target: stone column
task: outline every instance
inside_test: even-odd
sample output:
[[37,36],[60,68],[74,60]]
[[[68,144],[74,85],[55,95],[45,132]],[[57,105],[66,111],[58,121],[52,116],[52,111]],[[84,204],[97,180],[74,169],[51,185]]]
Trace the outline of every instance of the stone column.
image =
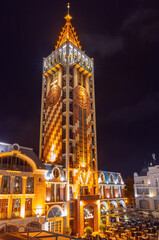
[[8,200],[8,217],[7,215],[8,219],[11,219],[12,211],[13,198],[12,194],[13,196],[14,190],[14,180],[15,176],[11,176],[10,187],[10,198]]
[[21,206],[21,211],[20,215],[23,219],[25,216],[25,198],[26,188],[27,176],[22,176],[23,181],[22,182],[22,191]]

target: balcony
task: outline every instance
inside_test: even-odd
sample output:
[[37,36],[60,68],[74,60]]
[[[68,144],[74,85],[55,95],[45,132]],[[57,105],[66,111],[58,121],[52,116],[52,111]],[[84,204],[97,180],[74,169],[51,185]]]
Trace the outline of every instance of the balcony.
[[[82,51],[77,48],[72,44],[69,41],[69,46],[71,50],[68,51],[70,51],[68,55],[72,57],[70,59],[69,57],[69,62],[71,65],[75,63],[84,70],[92,74],[93,68],[92,70],[93,62],[83,51]],[[57,50],[56,50],[49,55],[44,61],[43,73],[51,72],[52,69],[58,65],[58,66],[62,64],[63,65],[65,65],[67,60],[66,53],[67,52],[63,50],[64,45],[63,45]],[[64,67],[63,74],[66,74],[66,70]],[[72,53],[72,47],[76,52]],[[71,69],[70,72],[72,75]]]

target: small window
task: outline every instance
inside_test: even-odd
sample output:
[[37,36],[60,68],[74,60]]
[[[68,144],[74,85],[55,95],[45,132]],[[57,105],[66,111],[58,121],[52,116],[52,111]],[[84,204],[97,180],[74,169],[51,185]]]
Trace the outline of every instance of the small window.
[[105,177],[103,173],[101,173],[101,181],[103,182],[105,179]]
[[59,169],[58,168],[54,168],[53,171],[53,176],[54,178],[58,178],[60,174]]

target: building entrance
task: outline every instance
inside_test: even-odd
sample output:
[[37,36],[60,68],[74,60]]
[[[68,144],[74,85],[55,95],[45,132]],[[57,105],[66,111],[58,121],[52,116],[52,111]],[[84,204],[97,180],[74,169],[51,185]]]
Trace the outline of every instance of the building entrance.
[[62,210],[60,206],[54,206],[49,210],[48,215],[48,230],[55,233],[63,234],[63,223]]
[[94,207],[90,206],[86,206],[84,209],[84,228],[88,226],[92,228],[94,232]]
[[56,233],[63,234],[63,219],[59,218],[57,219],[53,221],[53,220],[50,222],[48,222],[48,231],[50,231]]

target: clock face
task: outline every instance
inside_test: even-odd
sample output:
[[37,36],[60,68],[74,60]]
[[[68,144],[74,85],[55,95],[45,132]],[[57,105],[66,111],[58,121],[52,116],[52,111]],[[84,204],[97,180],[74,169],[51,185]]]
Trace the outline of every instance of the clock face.
[[79,85],[75,88],[74,92],[75,96],[75,103],[81,107],[83,108],[87,108],[89,103],[89,97],[87,92],[85,88]]
[[50,90],[46,98],[46,102],[48,106],[54,106],[56,104],[60,97],[61,92],[61,88],[57,85],[52,88]]

